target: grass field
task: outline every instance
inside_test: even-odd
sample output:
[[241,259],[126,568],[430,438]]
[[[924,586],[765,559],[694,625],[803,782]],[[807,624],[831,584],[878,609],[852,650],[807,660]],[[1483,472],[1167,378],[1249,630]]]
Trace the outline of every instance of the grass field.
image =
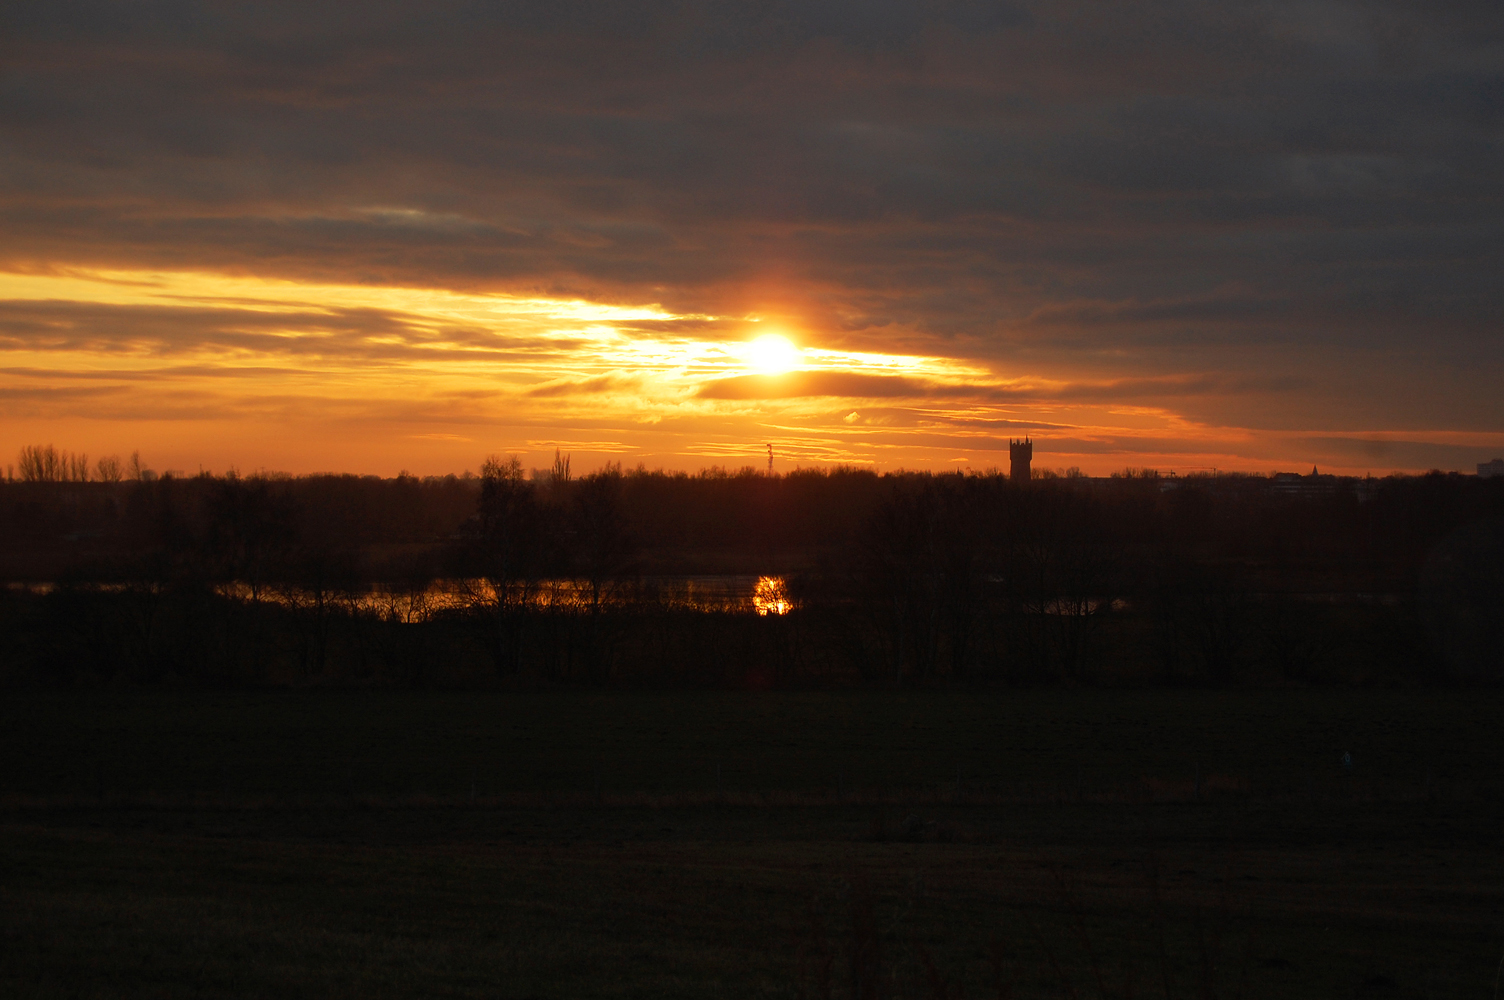
[[1504,744],[1497,727],[1504,696],[1480,692],[474,694],[332,692],[7,695],[0,717],[0,996],[698,997],[721,996],[1000,996],[1493,997],[1504,940]]

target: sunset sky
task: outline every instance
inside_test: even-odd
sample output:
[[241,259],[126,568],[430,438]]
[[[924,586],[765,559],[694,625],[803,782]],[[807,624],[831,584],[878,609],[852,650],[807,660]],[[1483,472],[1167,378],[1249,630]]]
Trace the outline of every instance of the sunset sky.
[[1037,467],[1367,471],[1463,469],[1504,454],[1504,26],[1497,1],[1416,3],[734,2],[117,3],[60,0],[3,7],[0,39],[0,467],[25,444],[141,456],[155,469],[457,473],[500,451],[544,467],[559,447],[586,471],[607,461],[674,469],[764,464],[770,442],[780,469],[834,463],[932,469],[1006,467],[1009,437],[1032,436]]

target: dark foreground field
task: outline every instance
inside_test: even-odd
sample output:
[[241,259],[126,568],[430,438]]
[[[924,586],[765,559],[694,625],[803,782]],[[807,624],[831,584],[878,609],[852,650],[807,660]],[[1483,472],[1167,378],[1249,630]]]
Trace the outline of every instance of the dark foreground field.
[[7,695],[0,713],[0,997],[330,997],[832,996],[1451,997],[1494,997],[1504,940],[1504,743],[1498,725],[1504,697],[1474,692],[1391,693],[431,694],[306,693]]

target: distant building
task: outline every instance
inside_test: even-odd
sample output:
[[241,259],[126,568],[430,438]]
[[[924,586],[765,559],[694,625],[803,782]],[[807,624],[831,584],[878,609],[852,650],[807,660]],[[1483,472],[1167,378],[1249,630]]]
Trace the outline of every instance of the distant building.
[[1497,458],[1489,462],[1477,464],[1477,476],[1485,478],[1504,477],[1504,459]]
[[1017,483],[1028,483],[1031,477],[1032,441],[1027,437],[1021,441],[1010,440],[1010,458],[1011,462],[1010,479]]
[[1272,489],[1275,494],[1296,497],[1312,497],[1326,495],[1336,492],[1339,477],[1329,474],[1322,476],[1314,465],[1311,474],[1306,476],[1295,473],[1277,473],[1273,478]]

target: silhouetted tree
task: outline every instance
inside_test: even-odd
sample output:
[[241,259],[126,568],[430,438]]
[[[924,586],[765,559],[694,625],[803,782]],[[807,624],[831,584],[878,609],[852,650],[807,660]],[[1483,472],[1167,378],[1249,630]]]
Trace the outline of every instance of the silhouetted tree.
[[295,538],[297,510],[283,491],[274,492],[271,483],[263,477],[242,478],[232,473],[212,483],[206,504],[209,516],[209,548],[215,574],[220,579],[243,583],[249,588],[252,604],[258,603],[268,574],[273,571]]
[[924,477],[899,486],[876,510],[867,530],[865,568],[880,631],[886,636],[893,682],[899,684],[907,671],[920,678],[936,676],[947,650],[951,674],[965,673],[979,597],[979,508],[974,494],[959,476]]
[[479,553],[482,563],[482,576],[487,586],[494,632],[492,649],[498,671],[505,674],[517,673],[521,663],[522,615],[537,577],[534,557],[537,547],[538,510],[532,485],[524,479],[520,458],[491,456],[483,464],[478,512],[479,528]]
[[1016,612],[1013,651],[1036,670],[1053,672],[1062,679],[1082,680],[1087,667],[1088,644],[1098,615],[1110,606],[1112,573],[1118,556],[1115,540],[1105,532],[1100,510],[1090,499],[1055,481],[1034,481],[1024,489],[1006,531],[1004,573]]
[[618,465],[607,467],[578,481],[575,486],[572,522],[576,541],[577,564],[581,569],[590,588],[590,606],[593,613],[599,613],[602,591],[626,568],[631,556],[630,540],[622,516],[623,477]]
[[96,475],[99,481],[112,484],[120,482],[124,474],[124,467],[118,455],[111,455],[98,458],[96,465]]

